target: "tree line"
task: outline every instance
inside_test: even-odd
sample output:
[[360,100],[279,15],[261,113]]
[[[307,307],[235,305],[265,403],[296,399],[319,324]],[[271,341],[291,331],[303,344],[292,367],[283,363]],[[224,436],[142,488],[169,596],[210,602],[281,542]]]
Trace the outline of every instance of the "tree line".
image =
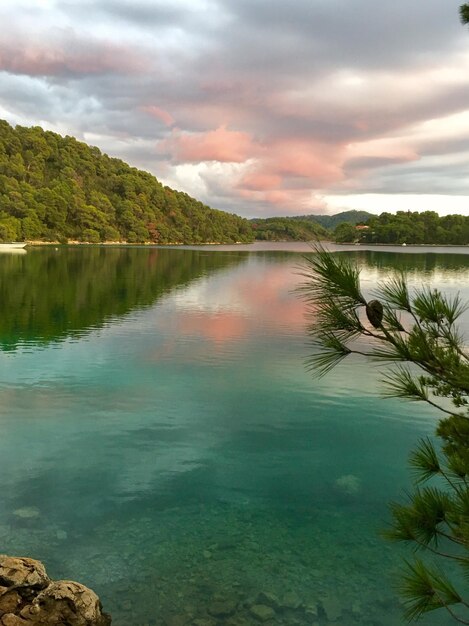
[[0,241],[44,240],[65,242],[74,240],[96,243],[111,241],[169,243],[244,242],[253,240],[252,229],[248,221],[236,215],[213,209],[186,194],[162,185],[153,175],[129,166],[121,160],[102,154],[98,148],[89,146],[69,136],[64,137],[38,127],[13,127],[0,119]]
[[304,219],[289,217],[273,217],[262,219],[256,218],[251,220],[251,225],[253,229],[255,239],[261,241],[265,240],[272,241],[309,241],[317,239],[329,239],[331,232],[316,222],[308,219]]
[[334,230],[334,240],[339,243],[347,243],[352,242],[381,244],[422,244],[451,245],[469,245],[469,216],[456,215],[439,216],[437,212],[429,211],[422,212],[400,211],[395,214],[385,212],[378,216],[373,216],[367,221],[366,228],[357,227],[350,224],[341,224]]

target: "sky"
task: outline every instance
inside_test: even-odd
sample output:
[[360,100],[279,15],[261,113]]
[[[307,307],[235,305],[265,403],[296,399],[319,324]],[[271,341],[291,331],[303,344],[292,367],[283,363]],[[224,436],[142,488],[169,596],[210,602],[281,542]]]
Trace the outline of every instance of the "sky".
[[0,5],[0,117],[14,125],[37,126],[74,136],[155,175],[164,184],[182,190],[214,207],[249,217],[333,213],[354,208],[372,211],[428,210],[469,215],[469,29],[459,24],[459,0],[396,0],[380,3],[375,0],[97,0],[1,0]]

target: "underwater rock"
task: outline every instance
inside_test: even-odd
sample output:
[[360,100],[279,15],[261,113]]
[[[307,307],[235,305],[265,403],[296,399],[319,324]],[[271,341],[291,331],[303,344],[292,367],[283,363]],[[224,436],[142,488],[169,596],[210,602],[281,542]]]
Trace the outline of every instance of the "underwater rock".
[[308,623],[312,622],[320,620],[319,619],[319,614],[318,609],[316,604],[309,604],[304,607],[304,609],[305,615],[308,620]]
[[216,624],[212,619],[208,618],[196,618],[193,622],[193,626],[216,626]]
[[299,596],[294,592],[287,592],[282,599],[282,609],[289,609],[296,610],[301,606],[302,602]]
[[253,605],[250,609],[250,613],[258,620],[263,622],[275,617],[275,611],[271,607],[264,605]]
[[268,606],[277,611],[280,607],[280,602],[278,598],[274,593],[262,591],[258,595],[256,599],[256,604]]
[[327,617],[330,622],[334,622],[341,618],[342,612],[342,607],[336,598],[327,598],[323,600],[322,605]]
[[338,478],[335,482],[336,487],[345,493],[352,495],[357,493],[361,487],[361,483],[360,478],[354,475],[350,474],[348,475],[344,475]]
[[224,601],[215,601],[210,604],[208,608],[208,613],[213,616],[218,617],[225,617],[231,615],[236,611],[237,604],[235,601],[228,600]]
[[30,506],[32,507],[24,507],[17,509],[13,511],[13,515],[18,518],[23,519],[31,519],[39,517],[40,513],[39,509],[36,507]]
[[0,555],[0,578],[3,585],[0,589],[0,626],[61,626],[65,623],[69,626],[111,626],[111,617],[102,612],[101,604],[98,597],[93,591],[78,583],[69,581],[50,581],[43,564],[33,559],[11,557],[4,555]]

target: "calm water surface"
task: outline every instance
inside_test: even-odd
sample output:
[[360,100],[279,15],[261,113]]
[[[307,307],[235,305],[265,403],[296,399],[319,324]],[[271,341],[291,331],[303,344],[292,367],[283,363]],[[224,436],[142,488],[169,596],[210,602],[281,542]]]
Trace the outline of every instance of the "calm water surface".
[[[259,246],[257,252],[240,249],[73,248],[33,249],[23,255],[0,254],[0,470],[3,484],[0,505],[0,551],[43,559],[51,577],[77,579],[96,590],[117,626],[251,624],[257,620],[248,612],[260,592],[275,593],[283,607],[267,624],[289,624],[332,623],[394,626],[403,622],[393,586],[402,553],[381,540],[378,533],[388,522],[386,503],[408,486],[407,455],[419,437],[433,432],[436,415],[424,407],[378,399],[379,373],[357,360],[348,360],[326,379],[314,381],[303,366],[310,349],[305,335],[304,304],[291,292],[299,281],[300,245],[284,252]],[[412,284],[428,283],[452,294],[459,290],[469,300],[469,256],[466,250],[401,252],[355,249],[346,253],[359,262],[367,291],[396,267],[408,271]],[[449,625],[444,614],[423,620],[424,624]]]

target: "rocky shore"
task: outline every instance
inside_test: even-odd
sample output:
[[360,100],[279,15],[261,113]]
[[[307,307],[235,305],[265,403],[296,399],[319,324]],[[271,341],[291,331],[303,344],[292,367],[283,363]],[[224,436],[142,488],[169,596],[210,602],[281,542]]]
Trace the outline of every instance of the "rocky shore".
[[42,562],[33,559],[0,555],[0,626],[111,626],[111,617],[103,612],[98,596],[84,585],[70,581],[52,581],[48,576]]

